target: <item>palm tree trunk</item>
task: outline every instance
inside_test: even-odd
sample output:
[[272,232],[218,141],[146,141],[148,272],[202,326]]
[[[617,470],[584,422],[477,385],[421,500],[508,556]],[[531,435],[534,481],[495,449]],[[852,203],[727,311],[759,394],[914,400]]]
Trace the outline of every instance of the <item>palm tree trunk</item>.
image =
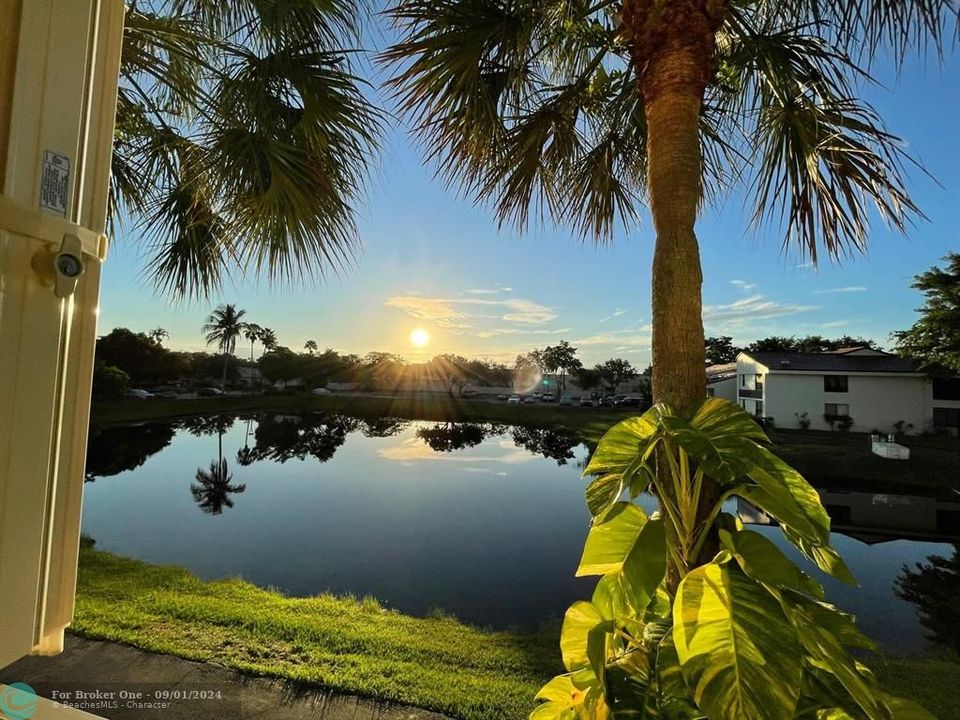
[[224,365],[221,383],[221,390],[225,395],[225,385],[227,377],[228,366],[230,354],[224,351],[225,360],[224,361]]
[[[652,273],[652,385],[654,400],[684,410],[703,400],[706,394],[704,334],[702,320],[702,273],[695,227],[702,190],[699,120],[702,102],[711,67],[718,11],[723,13],[723,3],[716,0],[677,0],[664,6],[650,0],[624,0],[624,24],[632,31],[635,65],[643,70],[638,74],[638,86],[644,98],[647,124],[649,200],[656,236]],[[704,481],[700,507],[704,516],[720,496],[719,487],[712,481]],[[685,558],[692,567],[709,561],[717,550],[716,540],[706,542],[698,558]],[[680,568],[669,567],[667,580],[670,591],[675,590],[683,573]],[[682,546],[673,527],[668,523],[668,544]]]

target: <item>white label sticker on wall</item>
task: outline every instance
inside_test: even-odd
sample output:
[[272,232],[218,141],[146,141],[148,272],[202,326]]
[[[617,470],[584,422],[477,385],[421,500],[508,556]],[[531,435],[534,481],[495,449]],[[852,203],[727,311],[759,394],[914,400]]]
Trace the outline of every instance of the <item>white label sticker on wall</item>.
[[70,165],[70,158],[51,151],[44,151],[40,195],[40,204],[41,208],[66,216],[68,200]]

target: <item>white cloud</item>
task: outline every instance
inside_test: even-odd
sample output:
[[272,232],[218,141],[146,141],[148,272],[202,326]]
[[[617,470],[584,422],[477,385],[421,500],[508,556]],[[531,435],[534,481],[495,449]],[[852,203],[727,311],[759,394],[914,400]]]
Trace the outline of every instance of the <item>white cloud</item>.
[[473,289],[469,289],[465,291],[467,294],[480,295],[494,295],[498,294],[502,291],[498,289],[480,288]]
[[815,265],[811,260],[806,262],[800,263],[794,266],[797,269],[811,269],[815,267]]
[[616,308],[611,314],[603,318],[598,321],[600,323],[604,323],[614,318],[621,316],[627,312],[625,309],[620,308]]
[[847,326],[851,322],[848,320],[837,320],[839,321],[834,321],[822,323],[820,327],[825,329],[834,328],[839,328]]
[[479,338],[486,338],[504,335],[557,335],[571,332],[571,328],[550,329],[505,328],[494,328],[473,333],[473,336]]
[[608,345],[618,349],[629,347],[649,347],[651,341],[650,326],[645,326],[639,330],[634,329],[630,330],[603,332],[571,341],[574,346],[582,346]]
[[703,306],[703,318],[705,323],[713,326],[722,325],[729,327],[741,326],[747,323],[817,310],[819,306],[781,303],[777,301],[770,300],[761,295],[754,295],[729,304]]
[[472,316],[468,310],[478,308],[499,310],[496,318],[509,323],[529,325],[537,325],[549,322],[557,317],[555,309],[527,299],[520,298],[498,299],[426,297],[411,294],[389,297],[385,302],[387,306],[398,308],[415,318],[429,321],[444,327],[464,328],[471,327],[467,322]]
[[755,284],[739,279],[734,279],[729,282],[740,290],[746,292],[754,289],[756,286]]
[[850,293],[863,292],[867,291],[867,287],[861,286],[848,286],[836,288],[813,291],[812,294],[817,295],[839,293]]

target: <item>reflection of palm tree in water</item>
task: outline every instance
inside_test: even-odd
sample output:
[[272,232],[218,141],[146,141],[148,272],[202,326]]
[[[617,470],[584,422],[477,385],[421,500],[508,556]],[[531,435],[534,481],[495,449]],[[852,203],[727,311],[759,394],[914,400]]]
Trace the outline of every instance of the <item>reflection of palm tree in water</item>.
[[948,646],[960,656],[960,562],[960,545],[954,545],[954,552],[951,558],[935,555],[928,556],[926,563],[915,563],[915,570],[904,565],[901,573],[894,583],[894,591],[899,597],[916,605],[921,624],[932,632],[928,637],[932,641]]
[[244,443],[244,447],[237,451],[237,462],[242,466],[248,466],[256,460],[256,454],[254,450],[249,447],[249,439],[252,433],[252,427],[253,419],[248,417],[245,421],[246,425],[245,430]]
[[190,489],[195,501],[204,513],[215,515],[221,514],[224,508],[230,508],[234,506],[230,495],[243,493],[246,488],[245,484],[234,485],[230,483],[233,478],[228,469],[228,463],[223,457],[223,430],[218,431],[218,460],[211,461],[209,471],[198,468],[196,475],[196,482],[191,484]]

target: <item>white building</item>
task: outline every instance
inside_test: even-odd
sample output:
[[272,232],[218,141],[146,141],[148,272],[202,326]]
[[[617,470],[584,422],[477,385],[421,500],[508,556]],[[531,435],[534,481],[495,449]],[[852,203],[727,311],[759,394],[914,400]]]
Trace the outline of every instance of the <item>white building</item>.
[[915,362],[863,346],[824,353],[760,352],[741,352],[737,361],[737,400],[744,409],[759,417],[772,417],[777,427],[799,428],[808,420],[810,429],[829,430],[831,425],[827,418],[851,418],[853,431],[868,432],[876,430],[886,433],[897,431],[912,434],[939,429],[956,432],[960,424],[960,378],[933,378],[920,371]]
[[737,362],[706,366],[707,393],[708,397],[716,397],[734,402],[738,401],[737,388]]

